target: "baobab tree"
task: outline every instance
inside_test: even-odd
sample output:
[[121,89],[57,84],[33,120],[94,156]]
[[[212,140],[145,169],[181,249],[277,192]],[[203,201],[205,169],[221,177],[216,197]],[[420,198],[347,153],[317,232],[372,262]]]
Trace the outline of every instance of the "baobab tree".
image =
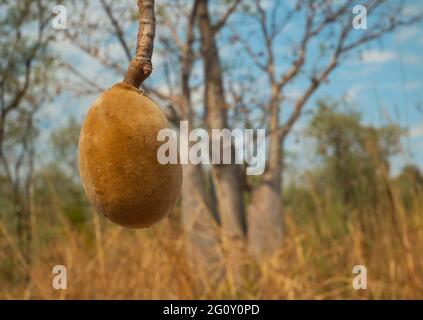
[[[355,30],[352,25],[354,4],[350,1],[318,1],[300,0],[290,5],[276,1],[271,4],[270,8],[265,8],[265,1],[255,0],[249,2],[250,7],[245,13],[252,25],[247,32],[240,26],[233,26],[232,31],[241,49],[250,59],[255,74],[264,76],[267,93],[263,103],[263,111],[268,131],[268,149],[266,169],[258,184],[252,191],[247,215],[248,227],[248,239],[251,250],[255,255],[263,256],[263,254],[275,252],[280,246],[282,238],[282,204],[281,200],[284,144],[295,123],[299,120],[307,103],[320,87],[328,82],[330,75],[348,59],[358,54],[357,49],[380,38],[402,26],[410,25],[420,20],[422,16],[421,12],[410,13],[403,1],[393,3],[383,0],[372,0],[359,2],[371,16],[370,22],[366,30]],[[297,84],[299,79],[303,87],[299,93],[291,102],[287,95],[287,87],[293,84]],[[289,57],[280,57],[281,44]],[[248,33],[248,38],[241,36]]]
[[[360,48],[377,40],[400,27],[413,24],[421,19],[421,13],[408,11],[404,1],[392,3],[385,0],[367,0],[362,2],[318,0],[299,0],[290,2],[250,0],[246,1],[212,2],[205,0],[188,1],[156,1],[158,31],[155,46],[155,55],[159,58],[152,79],[145,82],[144,90],[162,106],[170,121],[176,125],[182,120],[187,120],[192,128],[222,129],[240,125],[239,119],[242,112],[242,125],[268,130],[266,171],[251,184],[242,165],[212,165],[209,171],[199,165],[187,164],[184,169],[184,182],[182,194],[182,224],[192,245],[190,251],[192,258],[199,254],[208,266],[223,252],[217,252],[221,239],[229,239],[240,245],[233,248],[237,250],[247,243],[255,256],[262,257],[273,253],[282,245],[283,208],[281,199],[283,171],[284,145],[292,129],[301,117],[309,100],[323,85],[327,85],[332,73],[351,57],[358,56]],[[66,30],[66,36],[74,46],[97,61],[107,70],[119,76],[125,72],[124,64],[130,62],[134,45],[131,27],[135,21],[128,6],[134,6],[134,2],[120,3],[103,0],[99,3],[107,22],[97,20],[91,21],[83,12],[79,24]],[[243,61],[249,76],[233,77],[227,65],[232,59],[223,53],[223,48],[229,48],[238,54],[237,59]],[[355,30],[352,25],[354,4],[364,5],[369,16],[367,30]],[[81,70],[77,70],[67,61],[66,67],[90,88],[90,92],[103,90],[100,85]],[[112,41],[117,45],[122,56],[112,57],[108,45]],[[289,97],[289,88],[295,85],[300,88],[296,97]],[[212,177],[208,187],[205,179]],[[260,113],[260,121],[255,120]]]

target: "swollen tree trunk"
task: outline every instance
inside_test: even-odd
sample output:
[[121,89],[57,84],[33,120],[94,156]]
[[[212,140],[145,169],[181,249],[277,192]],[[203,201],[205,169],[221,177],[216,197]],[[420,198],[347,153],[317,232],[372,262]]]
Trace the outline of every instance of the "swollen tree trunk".
[[[191,268],[193,273],[198,274],[198,272],[204,273],[195,278],[200,280],[196,289],[203,290],[205,287],[205,282],[209,281],[211,277],[219,276],[219,272],[216,272],[216,266],[222,258],[222,253],[220,249],[218,227],[216,221],[206,203],[207,198],[203,173],[201,166],[190,163],[183,166],[183,180],[181,196],[182,222],[182,227],[187,238],[186,245],[187,254]],[[181,52],[181,67],[180,71],[181,85],[181,98],[179,108],[181,112],[181,120],[187,121],[191,130],[192,118],[192,111],[190,79],[194,60],[194,56],[192,47],[194,39],[193,30],[197,15],[198,0],[195,0],[192,7],[186,33],[186,42]]]
[[[242,269],[241,259],[244,247],[245,230],[244,215],[242,173],[240,165],[232,164],[213,164],[211,170],[214,189],[216,195],[218,212],[221,223],[222,247],[226,256],[226,267],[227,277],[231,290],[231,294],[235,295],[239,291],[242,283],[241,279]],[[223,129],[227,128],[227,116],[221,68],[215,37],[215,30],[211,23],[208,10],[208,0],[199,0],[198,11],[199,26],[201,37],[201,51],[204,67],[206,119],[210,135],[212,129]],[[234,156],[234,148],[230,151]]]
[[269,256],[274,253],[280,248],[282,237],[282,224],[283,222],[281,196],[283,159],[282,158],[282,141],[280,133],[278,130],[279,106],[278,96],[274,88],[273,98],[270,104],[269,137],[268,142],[269,146],[267,166],[258,186],[252,192],[251,201],[248,207],[247,217],[248,221],[248,236],[249,248],[252,254],[259,258]]
[[[227,116],[221,68],[215,37],[215,32],[211,23],[208,10],[208,0],[200,0],[198,7],[199,26],[201,37],[201,50],[204,66],[206,119],[210,134],[212,129],[222,129],[227,128]],[[212,165],[212,174],[218,205],[218,209],[221,221],[223,234],[224,237],[231,240],[240,240],[243,238],[245,229],[244,214],[242,177],[241,166],[234,164]]]
[[[207,198],[203,173],[201,166],[189,163],[183,166],[183,179],[181,197],[182,221],[182,227],[187,238],[186,245],[187,254],[191,270],[198,275],[198,272],[204,273],[195,279],[199,279],[198,288],[200,290],[205,287],[205,282],[218,273],[216,273],[216,266],[222,258],[222,253],[220,250],[218,226],[206,202]],[[186,105],[188,113],[183,114],[182,120],[189,120],[191,113],[190,99],[189,94],[185,94],[183,100],[189,104]]]
[[[205,183],[202,169],[200,165],[196,165],[189,162],[183,168],[183,178],[181,203],[182,207],[182,223],[183,229],[187,237],[186,247],[191,269],[196,273],[201,272],[204,274],[196,278],[204,281],[209,280],[211,276],[216,275],[215,268],[222,256],[220,249],[218,227],[206,203],[207,195],[206,197]],[[182,94],[182,104],[181,102],[182,115],[181,120],[188,121],[190,131],[191,130],[192,116],[192,110],[190,89],[189,82],[192,66],[192,53],[190,46],[182,56],[181,80]],[[204,288],[204,283],[199,283],[198,289]],[[191,42],[186,45],[191,46]],[[190,142],[190,147],[194,142]]]
[[[201,166],[189,163],[183,166],[183,179],[181,196],[182,224],[183,229],[187,238],[186,247],[190,267],[194,273],[199,275],[195,278],[199,280],[195,288],[201,291],[205,288],[206,283],[211,278],[219,277],[220,273],[216,268],[222,258],[221,248],[219,238],[218,226],[207,204],[204,175]],[[188,88],[188,78],[182,72],[183,110],[187,111],[182,113],[182,119],[187,121],[191,125],[191,105],[190,94]],[[190,142],[190,146],[194,143]]]
[[211,278],[215,278],[221,275],[217,267],[222,259],[221,247],[219,241],[219,228],[206,203],[206,196],[204,188],[204,181],[201,167],[190,163],[184,166],[183,171],[182,200],[181,198],[182,210],[182,225],[187,238],[186,245],[187,255],[189,259],[189,263],[193,273],[198,274],[195,278],[199,280],[198,289],[203,290],[206,284]]

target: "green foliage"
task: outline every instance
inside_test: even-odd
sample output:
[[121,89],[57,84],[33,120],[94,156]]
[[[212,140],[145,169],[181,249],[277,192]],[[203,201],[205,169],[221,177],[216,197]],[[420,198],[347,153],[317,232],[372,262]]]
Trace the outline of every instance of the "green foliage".
[[334,189],[346,204],[355,206],[361,203],[370,203],[377,197],[378,189],[383,183],[384,179],[389,176],[389,158],[401,151],[400,139],[405,131],[396,125],[387,125],[379,127],[363,124],[360,115],[356,112],[348,110],[342,110],[340,105],[335,103],[329,104],[320,102],[316,113],[310,122],[307,132],[315,141],[317,152],[321,160],[320,172],[318,173],[321,183]]
[[420,194],[423,187],[423,176],[416,167],[406,167],[400,176],[396,178],[392,178],[389,165],[390,157],[398,154],[401,150],[400,138],[406,133],[400,127],[390,124],[378,127],[363,123],[359,114],[347,106],[332,102],[328,103],[321,101],[314,115],[311,119],[305,132],[307,138],[314,142],[315,150],[318,161],[317,165],[304,174],[300,180],[285,187],[283,195],[283,202],[288,211],[292,210],[296,221],[302,223],[314,223],[317,232],[323,239],[327,227],[331,232],[331,236],[337,233],[347,232],[351,221],[358,221],[367,226],[371,224],[362,222],[369,218],[364,216],[370,212],[373,216],[386,214],[387,200],[391,201],[391,187],[399,188],[402,199],[406,204],[416,203],[415,198]]
[[399,188],[402,199],[405,205],[407,210],[413,209],[411,206],[413,202],[412,200],[415,196],[423,191],[423,175],[421,171],[416,166],[410,165],[406,165],[403,169],[399,175],[395,180],[395,181]]

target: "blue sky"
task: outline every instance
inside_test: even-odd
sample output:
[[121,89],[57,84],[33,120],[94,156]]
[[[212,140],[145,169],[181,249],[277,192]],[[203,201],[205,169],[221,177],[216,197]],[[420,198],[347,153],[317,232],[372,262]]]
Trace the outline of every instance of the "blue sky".
[[364,122],[375,125],[382,125],[390,122],[399,124],[410,131],[407,138],[403,138],[404,154],[393,159],[393,169],[395,174],[405,162],[411,161],[423,168],[423,108],[418,106],[423,106],[423,26],[421,22],[417,25],[403,28],[391,35],[385,36],[380,43],[365,51],[364,60],[351,61],[337,71],[331,78],[331,83],[320,91],[320,96],[341,96],[345,94],[361,112]]
[[[327,96],[336,98],[345,97],[360,110],[365,123],[379,125],[390,122],[397,123],[409,130],[409,136],[403,139],[404,153],[393,160],[393,174],[397,173],[405,163],[413,162],[423,169],[423,22],[416,25],[404,27],[361,50],[361,59],[357,53],[342,64],[329,78],[329,83],[321,87],[308,103],[305,109],[311,109],[315,104],[316,99]],[[83,118],[95,96],[75,97],[65,92],[44,109],[41,118],[45,128],[53,128],[63,125],[67,117],[73,115],[79,119]],[[64,40],[55,46],[56,51],[91,78],[95,78],[105,88],[121,80],[121,76],[103,68],[96,62]],[[286,146],[288,150],[297,154],[300,166],[307,166],[312,161],[307,156],[308,142],[298,137],[308,118],[304,117],[296,126]],[[236,55],[234,49],[227,45],[222,45],[221,55],[224,62],[232,64],[242,72],[251,62],[246,56]],[[126,59],[118,43],[105,38],[107,45],[107,52],[126,69]],[[150,83],[158,87],[163,86],[163,79],[159,71],[164,59],[155,52],[153,59],[156,68]],[[275,51],[283,53],[278,57],[281,70],[287,65],[286,44],[282,38]],[[241,17],[234,16],[230,23],[239,27],[240,33],[246,32],[243,27],[249,28],[248,22]],[[423,2],[419,0],[406,1],[410,11],[423,9]],[[263,76],[257,75],[257,90],[266,94],[266,86],[263,82]],[[90,18],[96,20],[105,18],[103,11],[92,9]],[[136,28],[135,24],[128,24],[126,31],[129,39],[135,36]],[[300,80],[291,89],[293,96],[306,84]],[[294,37],[298,31],[293,20],[291,35]],[[197,64],[194,72],[201,74],[202,70],[201,65]],[[68,18],[70,22],[76,17],[70,10]],[[222,43],[229,34],[224,34],[219,38]],[[157,31],[158,35],[164,31],[159,25]],[[266,1],[270,10],[273,1]],[[372,16],[369,12],[368,20],[372,23]],[[42,133],[47,137],[49,130]],[[93,8],[97,5],[94,1]]]

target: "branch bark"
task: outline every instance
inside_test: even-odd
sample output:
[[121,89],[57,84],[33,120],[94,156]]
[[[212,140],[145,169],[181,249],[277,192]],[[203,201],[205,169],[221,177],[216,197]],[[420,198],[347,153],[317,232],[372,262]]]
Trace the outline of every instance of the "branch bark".
[[240,0],[234,0],[220,19],[214,24],[213,28],[213,32],[216,33],[225,25],[228,19],[236,9],[238,5],[240,2]]
[[136,53],[134,58],[131,60],[124,78],[123,82],[128,84],[137,88],[141,85],[146,78],[150,76],[153,68],[151,60],[154,45],[155,29],[155,23],[154,0],[138,0],[137,2],[140,13],[139,28],[137,39]]

